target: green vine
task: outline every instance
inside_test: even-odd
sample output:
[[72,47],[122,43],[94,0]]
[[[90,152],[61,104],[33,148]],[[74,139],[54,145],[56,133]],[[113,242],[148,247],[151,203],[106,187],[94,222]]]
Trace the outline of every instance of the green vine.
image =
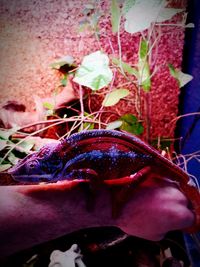
[[[50,128],[63,124],[71,123],[70,129],[63,135],[58,138],[63,138],[75,131],[90,130],[96,128],[117,129],[129,132],[136,135],[146,134],[145,140],[151,143],[151,116],[150,111],[151,101],[149,97],[151,90],[151,81],[152,77],[160,67],[156,65],[152,68],[153,49],[158,45],[160,37],[156,27],[160,28],[166,25],[170,26],[185,27],[194,27],[191,23],[185,25],[185,20],[183,23],[175,24],[165,23],[175,15],[185,10],[181,9],[169,8],[166,1],[129,0],[123,1],[112,0],[110,8],[110,16],[113,34],[117,36],[118,48],[118,57],[105,53],[100,43],[100,36],[103,34],[99,26],[99,21],[103,15],[101,8],[100,1],[91,1],[85,5],[83,12],[83,18],[80,23],[78,31],[90,30],[93,32],[98,44],[99,50],[85,56],[79,65],[75,64],[74,60],[72,56],[65,56],[53,62],[50,66],[62,74],[58,88],[67,86],[69,74],[73,76],[73,82],[79,86],[79,97],[80,109],[75,116],[68,118],[67,115],[60,117],[56,114],[55,105],[47,102],[43,103],[48,120],[41,123],[48,125],[30,134],[21,140],[12,141],[12,133],[5,140],[0,133],[1,144],[1,151],[3,155],[0,160],[2,165],[3,170],[16,162],[17,153],[13,154],[19,147],[27,141],[30,136],[36,135]],[[123,37],[123,32],[122,28],[131,35],[136,33],[140,35],[140,41],[138,51],[138,60],[136,64],[124,62],[121,47],[121,41]],[[111,112],[107,109],[118,104],[123,100],[128,101],[132,100],[135,105],[136,114],[118,114],[118,112]],[[192,79],[192,76],[185,74],[167,62],[170,74],[177,80],[180,88]],[[103,99],[99,110],[95,112],[86,112],[85,102],[89,99],[90,94],[93,96],[98,95],[102,95]],[[126,86],[119,84],[117,87],[113,86],[117,75],[122,75]],[[107,117],[114,115],[115,119],[104,122],[101,119],[103,114],[107,114]],[[91,92],[83,96],[83,86],[88,88]],[[131,89],[132,84],[134,88],[135,99],[131,99]],[[144,109],[142,109],[141,92],[143,92],[144,98]],[[140,11],[143,10],[142,16]],[[41,122],[37,122],[38,126]],[[32,146],[28,152],[34,147]],[[54,93],[57,94],[57,89]]]

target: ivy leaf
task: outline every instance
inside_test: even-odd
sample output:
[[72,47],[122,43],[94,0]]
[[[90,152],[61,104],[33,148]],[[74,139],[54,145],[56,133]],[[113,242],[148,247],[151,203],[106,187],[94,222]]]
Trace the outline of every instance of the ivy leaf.
[[183,10],[184,12],[184,9],[168,8],[164,8],[166,7],[162,8],[158,15],[158,18],[157,16],[156,22],[163,22],[167,20],[169,20],[175,15],[178,13],[182,12]]
[[170,139],[171,138],[166,138],[162,137],[164,138],[157,138],[152,140],[151,145],[157,149],[158,150],[165,150],[171,146],[172,142]]
[[122,8],[122,14],[124,15],[131,9],[134,4],[135,4],[136,0],[125,0],[125,1]]
[[141,38],[139,49],[139,60],[138,65],[139,79],[139,83],[142,87],[145,92],[146,92],[150,91],[151,85],[150,69],[148,61],[148,44],[146,40],[142,39]]
[[0,139],[4,140],[8,140],[12,135],[20,129],[20,127],[16,126],[8,130],[0,130]]
[[184,86],[188,83],[193,79],[193,76],[182,72],[183,71],[178,71],[177,74],[177,78],[179,82],[179,86],[180,88]]
[[194,23],[189,23],[185,25],[185,28],[194,28],[195,27]]
[[54,109],[54,105],[53,104],[48,102],[44,102],[43,105],[43,107],[49,110],[50,110]]
[[28,154],[34,146],[35,144],[35,143],[34,139],[27,139],[25,140],[16,147],[16,151],[17,150],[21,152],[24,152]]
[[19,160],[19,158],[15,156],[12,152],[10,152],[8,158],[8,159],[12,164],[13,165],[17,164],[17,163]]
[[67,79],[68,75],[67,74],[63,74],[63,75],[60,81],[62,86],[66,86],[67,84]]
[[97,51],[93,53],[84,57],[82,63],[76,72],[75,77],[73,80],[77,83],[81,85],[87,86],[93,90],[97,90],[102,88],[108,85],[112,79],[113,75],[112,71],[109,67],[109,59],[107,55],[100,51]]
[[180,88],[184,86],[188,83],[193,79],[193,76],[188,74],[184,73],[180,70],[175,69],[175,68],[172,64],[168,64],[169,70],[170,70],[170,74],[178,81],[179,85]]
[[94,128],[94,123],[84,122],[80,127],[78,131],[81,132],[79,131],[86,130],[93,130]]
[[59,70],[59,69],[65,65],[67,65],[72,66],[72,65],[74,62],[74,58],[72,56],[68,55],[66,56],[65,56],[59,59],[53,63],[51,64],[50,65],[51,68]]
[[118,29],[120,21],[120,10],[117,0],[112,0],[111,7],[111,16],[112,32],[114,33],[118,32]]
[[170,73],[173,77],[177,79],[176,71],[174,66],[173,65],[169,63],[168,65]]
[[82,32],[88,28],[89,28],[90,24],[89,20],[88,19],[84,19],[79,22],[78,31],[81,32]]
[[148,48],[148,44],[146,40],[142,39],[141,39],[140,43],[139,52],[139,56],[140,60],[143,60],[147,58]]
[[45,109],[45,114],[46,116],[50,116],[54,114],[54,104],[48,102],[44,102],[43,105],[43,106],[46,110]]
[[[138,77],[138,71],[134,68],[130,66],[131,65],[122,61],[121,62],[121,66],[124,71],[125,72],[131,75],[135,75],[134,76]],[[117,66],[118,67],[120,67],[120,60],[116,58],[113,58],[112,60],[113,64]]]
[[12,131],[11,133],[8,129],[8,131],[4,130],[0,130],[0,139],[3,140],[1,139],[6,140],[10,139],[8,138],[12,135]]
[[0,151],[4,149],[7,145],[7,140],[0,140]]
[[95,8],[96,7],[92,4],[85,4],[84,7],[83,11],[82,11],[85,16],[89,16],[90,15],[90,11],[91,13]]
[[86,8],[90,10],[95,9],[95,5],[91,3],[89,3],[85,5],[85,9]]
[[10,164],[1,164],[0,167],[0,172],[6,171],[7,170],[11,167],[13,166]]
[[[79,128],[78,131],[79,132],[83,130],[93,130],[94,128],[94,123],[90,122],[83,122]],[[94,117],[90,114],[88,112],[84,112],[84,116],[88,118],[86,119],[94,119]]]
[[120,88],[122,89],[118,89],[114,90],[106,95],[106,96],[102,104],[102,105],[106,107],[115,105],[116,104],[121,100],[119,99],[121,99],[129,95],[129,90],[127,89]]
[[140,62],[138,66],[140,75],[140,84],[145,92],[149,92],[151,88],[150,70],[150,68],[148,63],[147,61],[145,62]]
[[131,133],[137,135],[139,135],[143,133],[144,129],[141,123],[141,122],[138,121],[137,117],[133,116],[135,115],[130,114],[126,114],[122,116],[121,116],[119,120],[123,121],[122,122],[122,126],[121,124],[120,129]]
[[101,13],[100,13],[97,11],[91,16],[90,23],[94,31],[96,31],[97,34],[99,34],[99,29],[98,25],[100,17],[101,17]]
[[[176,14],[183,11],[184,9],[167,8],[163,5],[163,1],[155,0],[136,0],[135,4],[133,5],[125,15],[125,30],[130,33],[135,33],[143,31],[149,28],[152,22],[162,22],[170,19]],[[165,0],[165,4],[166,6],[166,2]]]
[[122,126],[122,121],[118,120],[111,122],[107,124],[106,129],[109,130],[113,130],[119,128],[120,128],[121,124]]

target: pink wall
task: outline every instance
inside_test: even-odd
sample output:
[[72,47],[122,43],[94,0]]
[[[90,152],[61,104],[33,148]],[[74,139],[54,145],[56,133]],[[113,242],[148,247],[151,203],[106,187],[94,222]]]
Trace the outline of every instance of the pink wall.
[[[41,97],[50,96],[53,91],[58,80],[58,76],[48,65],[64,55],[72,55],[78,64],[83,56],[91,52],[98,50],[98,45],[93,34],[90,31],[78,32],[78,26],[83,17],[83,11],[85,7],[86,1],[76,0],[20,0],[16,1],[10,0],[1,0],[0,13],[0,90],[0,100],[1,104],[8,100],[17,100],[26,105],[28,110],[34,110],[33,94],[38,95]],[[168,26],[161,29],[161,36],[158,45],[154,52],[155,56],[156,64],[163,65],[154,76],[152,82],[152,89],[150,95],[150,109],[152,137],[163,136],[169,136],[169,131],[172,130],[170,136],[173,136],[173,124],[169,123],[177,115],[177,109],[179,90],[178,85],[174,79],[170,76],[169,71],[165,64],[170,62],[176,67],[181,67],[184,32],[183,27],[174,27]],[[110,1],[101,1],[101,7],[104,11],[100,21],[101,29],[104,29],[105,37],[101,37],[100,43],[106,52],[112,53],[109,41],[110,41],[114,50],[114,53],[118,54],[117,37],[111,33],[109,12],[107,12]],[[123,60],[132,63],[136,62],[139,37],[138,35],[130,37],[130,34],[122,31],[121,35],[122,39],[122,46]],[[132,88],[132,95],[130,101],[121,101],[117,108],[120,113],[135,112],[134,97],[134,88]],[[185,6],[185,1],[173,1],[180,7]],[[181,21],[183,15],[179,15],[174,18],[174,22]],[[115,84],[122,82],[119,76]],[[94,100],[94,106],[98,105]]]

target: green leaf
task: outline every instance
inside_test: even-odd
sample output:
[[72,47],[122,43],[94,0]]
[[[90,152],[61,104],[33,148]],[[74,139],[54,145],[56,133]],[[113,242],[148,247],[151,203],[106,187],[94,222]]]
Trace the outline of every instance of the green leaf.
[[147,58],[148,48],[148,44],[146,40],[142,39],[141,40],[139,50],[139,56],[140,60],[146,59]]
[[84,10],[83,8],[82,12],[85,16],[89,16],[91,12],[92,11],[93,11],[95,7],[91,4],[86,5],[88,4],[84,5]]
[[169,20],[175,15],[183,11],[184,11],[184,9],[168,8],[162,8],[156,20],[158,22],[163,22],[167,20]]
[[[94,128],[94,123],[90,122],[83,122],[81,126],[80,126],[78,131],[81,132],[79,131],[86,130],[93,130]],[[88,113],[89,112],[84,112],[84,117],[85,115],[86,119],[92,119],[90,120],[94,119],[94,116]]]
[[119,128],[121,127],[119,126],[121,126],[123,122],[119,120],[118,120],[111,122],[107,124],[106,129],[109,130],[113,130]]
[[93,130],[94,128],[94,123],[84,122],[80,127],[78,131],[81,132],[79,131],[86,130]]
[[0,139],[6,140],[10,139],[8,138],[13,134],[11,133],[10,133],[9,129],[8,131],[6,130],[0,130]]
[[137,0],[125,0],[124,5],[123,3],[122,14],[124,15],[132,8],[136,1]]
[[5,171],[11,167],[13,166],[10,164],[1,164],[0,167],[0,172],[1,172]]
[[177,73],[173,65],[172,64],[168,64],[169,69],[170,73],[173,77],[177,79]]
[[89,4],[85,4],[85,6],[84,7],[88,9],[95,9],[95,5],[90,3]]
[[12,152],[10,152],[8,158],[8,159],[13,165],[17,164],[17,163],[19,160],[19,158],[15,156]]
[[145,92],[149,92],[151,87],[150,67],[148,61],[148,44],[146,40],[142,39],[141,38],[139,49],[139,60],[138,65],[139,79],[139,83],[142,87]]
[[53,110],[54,109],[54,105],[53,104],[48,102],[44,102],[43,105],[43,107],[49,110]]
[[8,144],[7,145],[7,140],[0,140],[0,151],[4,149]]
[[35,144],[35,143],[34,139],[27,139],[25,140],[21,143],[18,145],[17,144],[16,150],[21,151],[19,152],[24,152],[28,154],[34,146]]
[[3,130],[5,129],[0,130],[0,139],[7,140],[15,133],[21,128],[17,126],[16,126],[12,128],[7,130],[8,129]]
[[68,75],[66,74],[65,73],[60,81],[62,86],[66,86],[67,84],[67,79]]
[[170,138],[165,137],[167,138],[161,137],[163,138],[157,138],[152,140],[151,145],[157,149],[160,150],[165,150],[171,146],[172,142],[170,139]]
[[175,69],[175,68],[172,64],[168,64],[169,70],[170,70],[170,74],[178,81],[179,85],[180,88],[184,86],[188,83],[193,79],[193,76],[182,72],[181,70]]
[[104,53],[100,51],[97,51],[93,53],[84,57],[82,63],[76,72],[75,77],[73,81],[81,85],[87,86],[93,90],[97,90],[102,88],[108,85],[112,79],[113,75],[112,71],[109,67],[109,60],[108,56]]
[[193,79],[193,76],[182,72],[183,71],[178,71],[177,74],[177,78],[179,82],[179,86],[180,88],[184,86],[188,83]]
[[195,24],[193,23],[189,23],[185,25],[185,28],[195,28]]
[[101,74],[100,74],[96,77],[94,77],[93,81],[91,83],[91,88],[93,88],[97,90],[98,89],[102,88],[102,84],[107,84],[107,81],[105,76]]
[[55,62],[51,64],[50,65],[51,68],[59,70],[62,66],[67,65],[71,66],[74,62],[74,58],[72,56],[66,55],[68,56],[65,56],[59,59]]
[[[121,64],[123,71],[131,75],[133,75],[137,77],[138,77],[138,71],[134,68],[129,65],[131,64],[126,63],[122,61],[121,60]],[[120,67],[120,60],[116,58],[112,58],[112,60],[113,64],[117,66],[118,67]]]
[[137,117],[133,116],[135,115],[130,114],[126,114],[122,116],[118,119],[122,121],[122,126],[121,124],[120,129],[131,133],[137,135],[139,135],[143,133],[144,129],[141,123],[139,122],[138,121]]
[[[137,0],[135,3],[129,10],[125,15],[125,30],[130,33],[134,33],[141,32],[147,29],[151,26],[151,23],[158,22],[162,22],[170,19],[176,14],[183,11],[183,9],[167,8],[163,5],[163,1],[155,0],[143,0],[141,1]],[[166,2],[165,5],[167,4]]]
[[121,100],[119,99],[121,99],[129,95],[129,93],[130,93],[128,89],[126,89],[120,88],[122,89],[118,89],[114,90],[106,95],[106,96],[102,104],[102,105],[106,107],[115,105],[116,104]]
[[120,120],[121,120],[128,123],[128,124],[132,124],[137,122],[138,121],[137,117],[132,114],[126,114],[122,116],[121,115]]
[[144,65],[143,62],[140,62],[139,68],[140,78],[140,84],[145,92],[149,92],[151,88],[151,83],[150,72],[150,68],[148,62],[144,62]]
[[97,11],[91,16],[90,23],[94,31],[96,31],[97,35],[99,33],[99,29],[98,26],[99,20],[101,16],[101,14]]
[[120,9],[118,3],[118,1],[116,0],[112,0],[111,7],[111,16],[112,32],[114,33],[118,32],[118,29],[120,21]]
[[79,22],[78,30],[79,32],[83,32],[84,31],[90,27],[90,24],[88,19],[84,19]]

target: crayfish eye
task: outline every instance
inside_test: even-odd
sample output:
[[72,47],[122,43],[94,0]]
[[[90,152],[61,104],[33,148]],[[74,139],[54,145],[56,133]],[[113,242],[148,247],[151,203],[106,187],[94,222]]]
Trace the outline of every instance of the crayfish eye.
[[35,161],[30,161],[28,164],[28,168],[31,169],[33,169],[37,167],[38,165],[38,161],[34,160]]

